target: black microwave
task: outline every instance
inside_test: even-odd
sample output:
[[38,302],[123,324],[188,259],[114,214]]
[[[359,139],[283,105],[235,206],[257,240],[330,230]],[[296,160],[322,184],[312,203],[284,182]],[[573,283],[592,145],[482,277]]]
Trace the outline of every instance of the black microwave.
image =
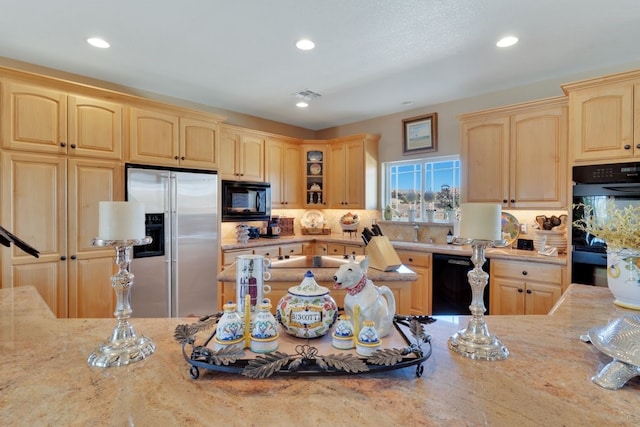
[[271,192],[270,183],[258,182],[221,180],[221,185],[222,197],[221,195],[222,207],[221,221],[226,222],[259,221],[266,221],[270,219],[271,213]]

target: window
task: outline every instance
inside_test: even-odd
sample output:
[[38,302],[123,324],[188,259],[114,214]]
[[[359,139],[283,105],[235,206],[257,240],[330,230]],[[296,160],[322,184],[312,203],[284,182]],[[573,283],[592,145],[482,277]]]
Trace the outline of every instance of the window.
[[415,220],[420,221],[430,220],[427,215],[428,211],[434,212],[434,218],[448,219],[448,215],[459,206],[460,198],[460,161],[458,156],[453,156],[406,161],[390,162],[384,164],[383,205],[391,208],[394,218],[408,219],[410,210],[414,210]]

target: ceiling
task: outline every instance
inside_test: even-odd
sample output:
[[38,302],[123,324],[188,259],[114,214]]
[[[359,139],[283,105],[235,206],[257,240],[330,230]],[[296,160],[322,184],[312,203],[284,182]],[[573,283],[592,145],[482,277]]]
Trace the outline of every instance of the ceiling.
[[[483,0],[251,0],[239,1],[217,0],[102,0],[19,0],[3,6],[0,16],[0,56],[112,82],[133,88],[316,130],[542,81],[640,61],[640,3],[636,0]],[[307,89],[320,94],[306,109],[295,108],[297,92]],[[513,47],[499,50],[494,43],[506,34],[516,35],[521,41]],[[94,49],[84,41],[89,36],[100,36],[111,42],[111,49]],[[300,51],[294,47],[299,38],[311,38],[317,45],[313,51]]]

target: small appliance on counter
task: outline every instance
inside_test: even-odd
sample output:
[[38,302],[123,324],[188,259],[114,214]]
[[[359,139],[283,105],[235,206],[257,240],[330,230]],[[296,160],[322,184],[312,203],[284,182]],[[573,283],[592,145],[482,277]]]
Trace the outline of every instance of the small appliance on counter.
[[260,233],[260,237],[269,238],[279,238],[281,230],[279,224],[279,217],[274,216],[268,220],[266,226],[262,228]]

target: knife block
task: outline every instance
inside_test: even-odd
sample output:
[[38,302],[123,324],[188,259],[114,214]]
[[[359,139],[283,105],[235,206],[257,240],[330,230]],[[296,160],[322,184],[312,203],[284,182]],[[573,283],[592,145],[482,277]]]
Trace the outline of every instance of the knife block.
[[399,257],[388,238],[385,236],[374,236],[370,241],[366,247],[366,252],[369,259],[369,266],[378,270],[385,271],[394,271],[398,269],[402,263]]

